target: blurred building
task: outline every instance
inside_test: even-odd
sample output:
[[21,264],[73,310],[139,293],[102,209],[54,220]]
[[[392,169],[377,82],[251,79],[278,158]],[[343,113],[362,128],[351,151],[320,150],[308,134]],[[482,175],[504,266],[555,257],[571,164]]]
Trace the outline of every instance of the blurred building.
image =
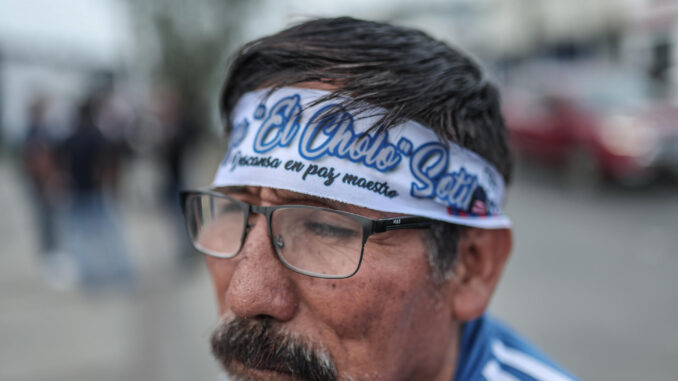
[[[212,70],[210,93],[216,93],[219,87],[213,79],[223,71],[222,64],[204,52],[232,50],[238,43],[274,32],[289,24],[311,17],[345,15],[387,21],[420,28],[441,39],[465,47],[489,66],[502,67],[544,56],[561,60],[592,56],[615,60],[640,68],[667,93],[675,93],[677,70],[675,63],[678,56],[673,46],[678,36],[678,5],[668,0],[433,0],[426,1],[390,0],[359,1],[263,0],[246,3],[223,0],[198,0],[191,2],[142,0],[71,0],[55,3],[49,0],[0,1],[0,145],[10,145],[23,135],[27,99],[38,91],[56,99],[52,113],[59,119],[66,120],[68,105],[84,95],[91,83],[110,81],[124,76],[140,76],[139,86],[148,85],[152,66],[162,65],[166,58],[207,56],[192,74]],[[162,19],[174,21],[165,42],[175,41],[197,47],[207,40],[200,49],[177,48],[169,45],[161,49],[163,28]]]
[[635,63],[645,68],[651,80],[659,86],[659,90],[664,92],[675,100],[678,92],[678,52],[675,47],[678,42],[678,2],[664,0],[632,1],[626,26],[625,51],[627,60]]
[[665,0],[568,0],[468,0],[390,1],[378,0],[369,2],[350,0],[340,2],[326,1],[290,0],[286,1],[267,1],[258,14],[265,22],[251,22],[244,36],[251,38],[261,36],[308,17],[343,14],[392,22],[423,29],[436,37],[455,45],[460,45],[472,52],[487,65],[519,62],[546,57],[559,60],[586,58],[609,59],[646,70],[649,76],[658,79],[671,88],[675,88],[675,64],[678,54],[672,47],[678,36],[678,4]]

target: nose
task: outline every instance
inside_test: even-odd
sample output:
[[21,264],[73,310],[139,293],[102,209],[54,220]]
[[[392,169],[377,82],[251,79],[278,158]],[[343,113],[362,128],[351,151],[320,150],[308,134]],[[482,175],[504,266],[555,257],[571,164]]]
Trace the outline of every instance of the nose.
[[227,304],[235,315],[244,318],[251,318],[259,316],[267,316],[280,321],[287,321],[294,317],[298,304],[298,298],[291,279],[292,272],[279,261],[271,244],[265,219],[262,215],[255,221],[238,256],[238,260],[225,295]]

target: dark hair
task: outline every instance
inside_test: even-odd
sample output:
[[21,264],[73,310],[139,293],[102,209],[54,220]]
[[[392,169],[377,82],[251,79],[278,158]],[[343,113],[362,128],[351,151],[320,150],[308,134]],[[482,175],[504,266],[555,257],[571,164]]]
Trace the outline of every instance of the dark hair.
[[[500,109],[499,95],[495,86],[487,80],[479,66],[469,57],[420,31],[387,24],[342,17],[338,18],[312,20],[246,44],[233,56],[220,99],[220,109],[228,132],[231,128],[230,113],[243,93],[265,86],[275,88],[307,82],[320,82],[332,85],[335,89],[327,98],[345,95],[352,97],[343,104],[348,109],[358,111],[367,104],[375,105],[387,110],[373,129],[387,129],[407,119],[414,120],[433,130],[444,141],[451,141],[479,154],[495,166],[508,185],[512,166],[507,143],[507,135]],[[438,244],[436,251],[449,254],[449,245],[456,253],[456,242],[461,229],[453,224],[442,223],[432,229],[431,235],[445,241]],[[452,265],[455,256],[452,252],[452,258],[445,261]]]

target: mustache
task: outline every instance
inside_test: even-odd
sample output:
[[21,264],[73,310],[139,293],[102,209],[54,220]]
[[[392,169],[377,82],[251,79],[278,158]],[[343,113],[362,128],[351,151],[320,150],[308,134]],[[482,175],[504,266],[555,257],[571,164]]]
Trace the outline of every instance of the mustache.
[[248,319],[236,317],[226,322],[222,322],[213,332],[211,338],[212,354],[220,362],[226,371],[236,374],[240,373],[237,367],[240,363],[245,369],[255,369],[276,372],[289,375],[299,380],[312,381],[338,381],[336,367],[329,353],[313,343],[307,342],[284,332],[272,322],[270,318],[262,318]]

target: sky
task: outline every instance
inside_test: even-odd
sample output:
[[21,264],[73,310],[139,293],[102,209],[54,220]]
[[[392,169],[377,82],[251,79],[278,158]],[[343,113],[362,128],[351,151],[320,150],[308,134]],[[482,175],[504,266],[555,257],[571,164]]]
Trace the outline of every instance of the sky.
[[86,56],[90,61],[105,63],[119,59],[121,54],[126,54],[130,42],[129,24],[125,9],[126,3],[120,0],[62,0],[58,1],[46,0],[0,0],[0,45],[6,54],[30,54],[34,50],[64,54],[75,53]]

